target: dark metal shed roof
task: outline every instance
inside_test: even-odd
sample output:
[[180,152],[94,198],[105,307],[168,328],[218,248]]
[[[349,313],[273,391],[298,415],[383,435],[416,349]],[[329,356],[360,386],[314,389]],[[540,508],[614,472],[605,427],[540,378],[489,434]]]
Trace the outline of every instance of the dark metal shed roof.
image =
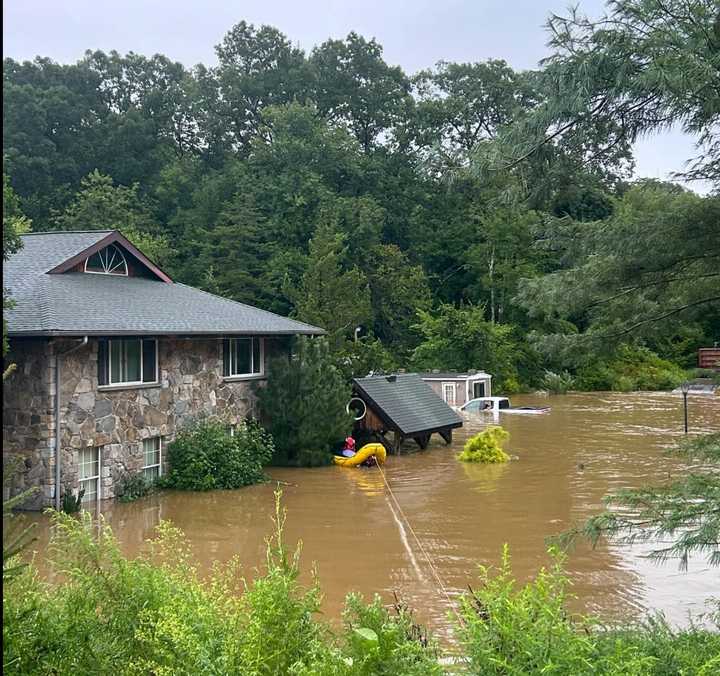
[[89,274],[79,272],[49,273],[82,251],[97,244],[114,231],[35,233],[23,236],[23,248],[6,261],[4,267],[4,283],[16,305],[5,313],[10,336],[115,335],[201,335],[250,334],[261,335],[324,334],[322,329],[241,303],[217,296],[185,285],[141,277]]
[[462,418],[436,394],[431,387],[416,374],[399,374],[395,376],[374,376],[354,379],[353,383],[359,395],[383,418],[405,436],[462,426]]

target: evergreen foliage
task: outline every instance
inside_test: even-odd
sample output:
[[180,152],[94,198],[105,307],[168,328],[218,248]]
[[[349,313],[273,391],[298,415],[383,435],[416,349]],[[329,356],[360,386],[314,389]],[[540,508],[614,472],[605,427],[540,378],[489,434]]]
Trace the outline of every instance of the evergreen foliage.
[[369,289],[366,278],[358,268],[343,270],[340,264],[345,253],[344,244],[345,236],[335,231],[331,223],[326,222],[319,224],[309,245],[309,252],[306,269],[297,288],[288,290],[287,294],[294,303],[298,319],[325,328],[331,345],[337,348],[342,344],[348,335],[352,335],[356,327],[369,324],[371,314]]
[[274,438],[276,451],[273,461],[278,464],[309,466],[328,464],[332,458],[332,447],[345,438],[352,428],[352,416],[345,410],[351,396],[350,386],[332,360],[327,340],[323,338],[299,337],[289,357],[278,357],[270,362],[266,386],[260,387],[257,392],[260,417]]

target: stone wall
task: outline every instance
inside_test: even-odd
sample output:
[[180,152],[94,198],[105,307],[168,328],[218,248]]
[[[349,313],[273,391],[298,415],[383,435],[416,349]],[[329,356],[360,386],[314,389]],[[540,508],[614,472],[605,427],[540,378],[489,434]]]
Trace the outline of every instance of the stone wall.
[[[161,435],[164,445],[171,441],[180,427],[202,414],[219,416],[231,425],[254,413],[255,399],[252,380],[231,381],[222,378],[222,341],[214,338],[202,339],[160,338],[158,342],[159,384],[122,388],[97,386],[97,339],[91,339],[87,345],[61,358],[61,491],[66,486],[76,492],[78,487],[78,449],[90,446],[101,447],[102,499],[115,497],[118,482],[124,475],[141,471],[144,463],[142,440]],[[13,358],[18,364],[17,371],[6,385],[13,399],[5,405],[4,439],[10,440],[10,447],[30,459],[18,482],[18,487],[33,484],[42,486],[42,504],[51,504],[54,496],[54,439],[53,409],[54,373],[53,350],[59,348],[62,353],[78,341],[13,341]],[[266,358],[283,348],[284,340],[266,341]]]
[[5,362],[15,364],[14,372],[3,383],[3,475],[6,480],[4,498],[33,486],[39,486],[41,491],[25,504],[25,508],[38,508],[51,503],[54,495],[54,451],[55,439],[54,406],[55,378],[53,363],[53,348],[49,340],[42,339],[11,340],[12,350]]

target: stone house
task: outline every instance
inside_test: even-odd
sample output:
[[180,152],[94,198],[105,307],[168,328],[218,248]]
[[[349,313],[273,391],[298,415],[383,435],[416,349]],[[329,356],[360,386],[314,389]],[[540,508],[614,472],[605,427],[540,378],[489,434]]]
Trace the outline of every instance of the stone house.
[[32,233],[22,236],[23,248],[6,262],[3,283],[16,305],[6,315],[11,350],[6,360],[17,366],[3,385],[3,465],[12,457],[21,470],[14,475],[12,493],[34,485],[40,488],[32,507],[59,506],[62,492],[84,489],[86,501],[113,498],[121,478],[139,472],[151,479],[166,471],[165,447],[182,425],[201,415],[219,416],[230,428],[254,412],[254,387],[265,378],[268,357],[287,353],[292,335],[322,335],[321,329],[175,282],[118,231]]

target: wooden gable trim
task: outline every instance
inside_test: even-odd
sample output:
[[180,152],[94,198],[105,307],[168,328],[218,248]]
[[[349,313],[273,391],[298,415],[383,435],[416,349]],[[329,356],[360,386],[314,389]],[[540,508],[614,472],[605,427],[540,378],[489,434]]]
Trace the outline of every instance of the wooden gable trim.
[[94,244],[75,255],[51,269],[47,271],[47,274],[61,274],[72,270],[75,266],[110,244],[118,243],[131,254],[144,266],[160,280],[166,283],[173,283],[172,279],[149,259],[126,238],[118,231],[113,231]]
[[374,400],[356,381],[354,385],[355,396],[357,396],[363,400],[368,408],[372,410],[373,414],[390,430],[402,433],[399,427]]

